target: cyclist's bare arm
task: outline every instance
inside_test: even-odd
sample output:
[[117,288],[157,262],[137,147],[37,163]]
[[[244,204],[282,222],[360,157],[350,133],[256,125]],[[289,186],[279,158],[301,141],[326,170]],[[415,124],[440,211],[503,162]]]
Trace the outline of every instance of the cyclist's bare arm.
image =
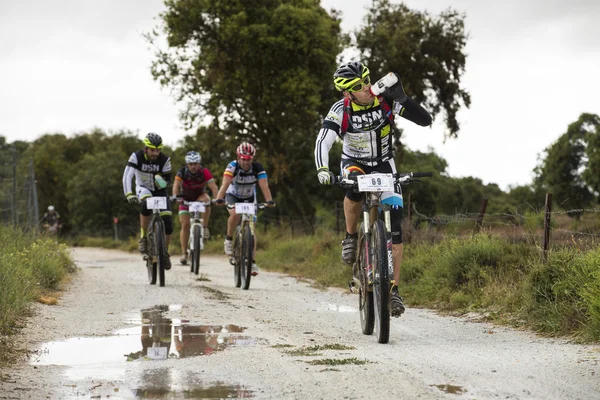
[[225,197],[226,192],[228,188],[232,182],[232,177],[225,175],[224,174],[223,181],[223,182],[219,190],[217,195],[217,199],[224,199]]
[[213,178],[213,180],[209,181],[207,185],[211,192],[213,196],[213,198],[218,198],[219,189],[218,188],[216,184],[216,182]]
[[181,178],[180,178],[176,176],[175,179],[173,186],[173,191],[172,189],[173,196],[177,196],[181,194],[182,181]]
[[266,203],[267,202],[272,201],[272,197],[269,186],[268,185],[268,178],[258,179],[258,184],[261,189],[264,198]]

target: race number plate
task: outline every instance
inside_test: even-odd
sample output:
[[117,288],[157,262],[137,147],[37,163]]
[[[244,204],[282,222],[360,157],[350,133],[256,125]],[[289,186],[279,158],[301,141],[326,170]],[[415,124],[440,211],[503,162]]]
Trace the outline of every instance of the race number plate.
[[189,211],[192,212],[205,212],[205,210],[206,208],[204,204],[200,202],[191,202],[189,206]]
[[236,202],[235,207],[236,214],[244,214],[255,215],[256,213],[256,208],[254,203],[237,203]]
[[156,360],[163,360],[167,359],[167,352],[168,348],[166,347],[149,347],[147,350],[147,356],[149,359]]
[[358,187],[360,192],[383,192],[394,191],[393,177],[392,174],[388,174],[374,173],[376,174],[362,175],[358,175]]
[[153,209],[151,210],[158,209],[167,209],[167,201],[166,197],[151,197],[146,200],[148,210],[149,209]]

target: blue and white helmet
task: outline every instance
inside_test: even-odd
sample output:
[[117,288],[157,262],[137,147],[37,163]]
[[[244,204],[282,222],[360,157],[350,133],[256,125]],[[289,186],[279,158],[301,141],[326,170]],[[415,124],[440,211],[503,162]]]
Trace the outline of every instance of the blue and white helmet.
[[199,153],[195,151],[190,151],[186,153],[185,160],[186,163],[200,163],[201,161],[201,157]]

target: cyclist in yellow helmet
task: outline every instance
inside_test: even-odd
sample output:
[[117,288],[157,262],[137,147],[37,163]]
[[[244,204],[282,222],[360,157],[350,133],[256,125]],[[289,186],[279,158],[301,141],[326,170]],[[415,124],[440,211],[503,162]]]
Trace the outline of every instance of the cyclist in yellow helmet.
[[[170,158],[160,151],[163,146],[162,138],[157,134],[152,132],[147,134],[143,140],[144,148],[132,153],[125,168],[123,178],[123,190],[128,202],[133,204],[148,197],[160,196],[168,198],[167,187],[171,182],[171,163]],[[145,201],[141,206],[140,217],[141,233],[139,243],[139,251],[144,254],[148,252],[148,246],[146,234],[152,211],[146,207]],[[168,207],[160,212],[165,225],[167,250],[170,242],[173,226],[171,209]],[[165,269],[171,269],[170,255],[167,253]],[[132,177],[135,177],[135,190],[132,186]]]
[[[335,88],[343,94],[343,98],[334,103],[324,120],[315,145],[315,160],[319,182],[324,185],[331,185],[335,175],[329,170],[329,152],[337,137],[343,141],[341,168],[342,176],[369,174],[374,172],[385,173],[397,173],[393,155],[393,115],[398,115],[419,125],[427,127],[433,120],[428,112],[406,95],[398,74],[390,73],[372,85],[369,69],[361,62],[356,61],[342,64],[334,73],[333,81]],[[401,225],[403,201],[401,189],[398,184],[394,192],[384,193],[382,201],[391,205],[392,231],[392,250],[394,266],[394,284],[390,300],[390,307],[393,316],[400,316],[405,309],[397,287],[403,250]],[[351,266],[355,262],[357,242],[357,227],[360,217],[363,194],[349,190],[344,199],[344,210],[347,234],[342,243],[342,260]]]

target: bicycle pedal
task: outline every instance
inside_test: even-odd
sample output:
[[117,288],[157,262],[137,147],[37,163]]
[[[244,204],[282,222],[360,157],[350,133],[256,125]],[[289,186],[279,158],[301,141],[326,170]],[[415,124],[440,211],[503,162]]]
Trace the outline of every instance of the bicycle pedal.
[[358,291],[356,287],[356,285],[354,281],[350,281],[348,282],[349,290],[352,293],[357,293]]

